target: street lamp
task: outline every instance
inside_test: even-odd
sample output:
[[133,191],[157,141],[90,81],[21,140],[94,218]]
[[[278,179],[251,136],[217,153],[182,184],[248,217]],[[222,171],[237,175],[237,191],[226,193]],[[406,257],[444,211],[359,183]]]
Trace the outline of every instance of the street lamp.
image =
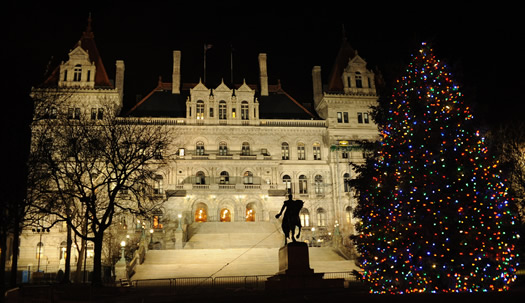
[[37,245],[37,257],[38,259],[37,272],[39,272],[40,265],[40,261],[42,256],[43,245],[42,240],[42,234],[45,232],[49,233],[50,232],[49,228],[33,228],[32,231],[34,233],[38,233],[39,235],[39,241]]
[[150,239],[150,244],[153,244],[153,240],[152,242],[153,238],[153,234],[154,230],[153,229],[149,229],[151,230],[149,231],[151,236]]

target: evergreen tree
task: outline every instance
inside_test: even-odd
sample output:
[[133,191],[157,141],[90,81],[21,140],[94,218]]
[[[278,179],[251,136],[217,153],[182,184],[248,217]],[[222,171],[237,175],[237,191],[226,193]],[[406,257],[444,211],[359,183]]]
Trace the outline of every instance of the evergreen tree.
[[366,164],[358,168],[359,177],[356,181],[358,204],[355,214],[360,220],[357,229],[359,233],[354,240],[361,257],[360,261],[363,271],[363,278],[375,293],[448,292],[462,292],[506,290],[516,278],[517,256],[516,247],[517,239],[515,210],[495,162],[488,155],[484,139],[475,128],[471,111],[463,102],[461,93],[444,64],[436,59],[430,46],[424,43],[419,51],[414,55],[403,76],[397,81],[390,101],[379,106],[375,111],[382,140],[375,157],[367,160]]

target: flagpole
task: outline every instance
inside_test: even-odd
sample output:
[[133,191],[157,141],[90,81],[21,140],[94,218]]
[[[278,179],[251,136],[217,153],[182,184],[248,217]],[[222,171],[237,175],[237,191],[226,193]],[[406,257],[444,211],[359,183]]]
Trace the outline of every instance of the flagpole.
[[231,65],[230,63],[231,73],[231,81],[232,87],[234,83],[233,82],[233,47],[231,44],[230,55],[230,61]]
[[204,85],[206,85],[206,58],[207,46],[208,45],[204,44],[204,63],[203,65],[204,69],[203,74],[204,72],[203,80],[204,78]]

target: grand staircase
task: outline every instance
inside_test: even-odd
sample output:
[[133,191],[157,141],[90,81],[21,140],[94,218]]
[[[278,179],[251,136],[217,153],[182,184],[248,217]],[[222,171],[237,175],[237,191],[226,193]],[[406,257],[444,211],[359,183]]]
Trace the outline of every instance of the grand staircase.
[[[144,264],[136,266],[132,280],[173,278],[188,277],[274,275],[279,269],[278,251],[285,241],[279,226],[270,222],[207,222],[205,223],[195,223],[188,227],[189,240],[185,244],[184,249],[148,250]],[[309,247],[310,267],[316,272],[334,272],[351,271],[356,268],[353,261],[347,260],[340,256],[329,247]]]

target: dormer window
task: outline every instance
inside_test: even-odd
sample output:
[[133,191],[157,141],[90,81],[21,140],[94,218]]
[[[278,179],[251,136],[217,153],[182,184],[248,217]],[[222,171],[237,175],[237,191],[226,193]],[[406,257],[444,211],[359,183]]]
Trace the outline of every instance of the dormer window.
[[355,75],[356,87],[359,88],[363,88],[362,80],[362,76],[360,72],[356,72]]
[[226,102],[224,101],[220,101],[219,106],[219,119],[222,120],[226,120],[227,118],[227,111]]
[[196,111],[196,117],[199,121],[200,120],[204,119],[204,102],[200,100],[198,102],[197,100]]
[[81,65],[77,64],[74,68],[74,74],[73,81],[76,82],[80,82],[81,80],[82,69]]
[[241,119],[244,120],[248,120],[249,118],[249,108],[248,103],[247,101],[243,101],[241,105]]

